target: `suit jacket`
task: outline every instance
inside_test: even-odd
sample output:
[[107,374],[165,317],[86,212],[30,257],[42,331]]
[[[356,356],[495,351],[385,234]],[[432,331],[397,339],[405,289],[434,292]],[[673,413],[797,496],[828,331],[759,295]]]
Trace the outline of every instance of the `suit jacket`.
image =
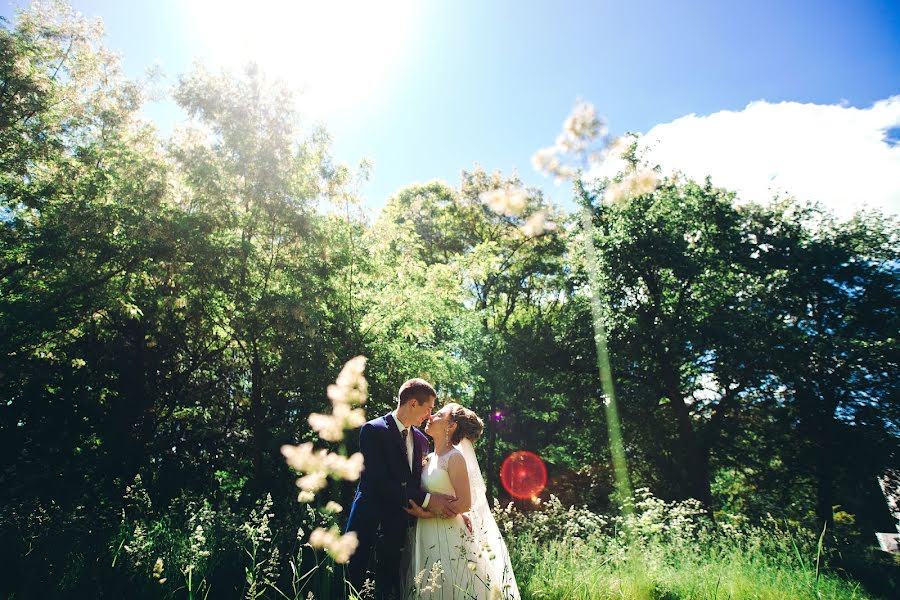
[[380,525],[396,534],[401,534],[414,518],[408,515],[403,509],[411,499],[421,506],[426,496],[421,486],[422,459],[430,451],[426,436],[415,427],[410,428],[413,439],[413,453],[412,470],[408,465],[405,447],[393,415],[389,414],[365,423],[360,432],[360,450],[364,459],[364,467],[347,523],[347,531],[372,532]]

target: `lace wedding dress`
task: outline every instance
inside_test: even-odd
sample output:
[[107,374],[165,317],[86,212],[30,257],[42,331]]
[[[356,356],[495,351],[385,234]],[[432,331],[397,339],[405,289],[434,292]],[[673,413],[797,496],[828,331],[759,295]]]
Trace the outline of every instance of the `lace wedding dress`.
[[452,519],[438,518],[419,519],[415,527],[411,528],[407,542],[408,558],[405,590],[408,599],[447,600],[467,599],[487,600],[520,598],[506,547],[487,504],[484,482],[471,443],[466,439],[461,444],[442,456],[430,453],[422,473],[423,488],[430,493],[455,494],[447,468],[451,456],[455,453],[461,454],[465,460],[472,490],[472,506],[468,514],[473,526],[473,533],[469,532],[462,517],[458,515]]

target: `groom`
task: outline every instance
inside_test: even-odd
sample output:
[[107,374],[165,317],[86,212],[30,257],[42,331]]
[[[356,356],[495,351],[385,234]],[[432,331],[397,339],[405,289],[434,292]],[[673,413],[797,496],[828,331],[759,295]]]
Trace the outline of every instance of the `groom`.
[[376,590],[380,598],[401,598],[401,553],[406,540],[407,527],[415,521],[403,510],[411,500],[433,512],[451,516],[456,514],[453,508],[454,498],[440,494],[427,494],[421,487],[422,459],[429,451],[429,444],[424,434],[414,427],[430,417],[437,396],[434,389],[425,379],[409,379],[399,388],[397,408],[391,413],[367,422],[360,431],[360,450],[364,459],[364,467],[350,513],[346,530],[357,532],[359,544],[346,569],[346,578],[356,591],[360,590],[365,579],[371,551],[377,544]]

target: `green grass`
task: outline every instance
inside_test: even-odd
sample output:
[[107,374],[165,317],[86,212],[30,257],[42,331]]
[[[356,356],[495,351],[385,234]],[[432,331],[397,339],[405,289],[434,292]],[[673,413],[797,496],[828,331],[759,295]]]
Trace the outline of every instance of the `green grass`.
[[859,584],[829,567],[829,549],[823,543],[824,535],[772,521],[761,526],[713,524],[694,503],[666,503],[639,489],[633,513],[625,517],[606,517],[581,509],[563,507],[554,499],[536,512],[523,513],[513,509],[495,511],[507,538],[520,591],[524,599],[710,600],[714,599],[751,600],[876,599]]
[[524,599],[625,599],[629,600],[722,599],[848,599],[871,598],[858,585],[829,574],[820,574],[817,580],[815,571],[804,570],[783,557],[767,556],[748,548],[693,547],[657,545],[621,552],[579,540],[556,540],[539,544],[518,537],[511,545],[519,586]]

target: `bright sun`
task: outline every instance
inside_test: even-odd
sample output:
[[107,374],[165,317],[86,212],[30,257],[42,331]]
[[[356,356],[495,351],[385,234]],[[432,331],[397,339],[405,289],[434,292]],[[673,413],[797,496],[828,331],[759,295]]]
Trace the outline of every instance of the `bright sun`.
[[388,84],[393,69],[407,51],[417,10],[416,0],[385,0],[353,1],[341,0],[297,1],[255,0],[238,2],[234,0],[189,0],[186,4],[191,14],[191,35],[196,35],[203,47],[207,64],[235,67],[254,59],[269,74],[280,78],[302,91],[299,101],[307,115],[321,118],[360,107]]

